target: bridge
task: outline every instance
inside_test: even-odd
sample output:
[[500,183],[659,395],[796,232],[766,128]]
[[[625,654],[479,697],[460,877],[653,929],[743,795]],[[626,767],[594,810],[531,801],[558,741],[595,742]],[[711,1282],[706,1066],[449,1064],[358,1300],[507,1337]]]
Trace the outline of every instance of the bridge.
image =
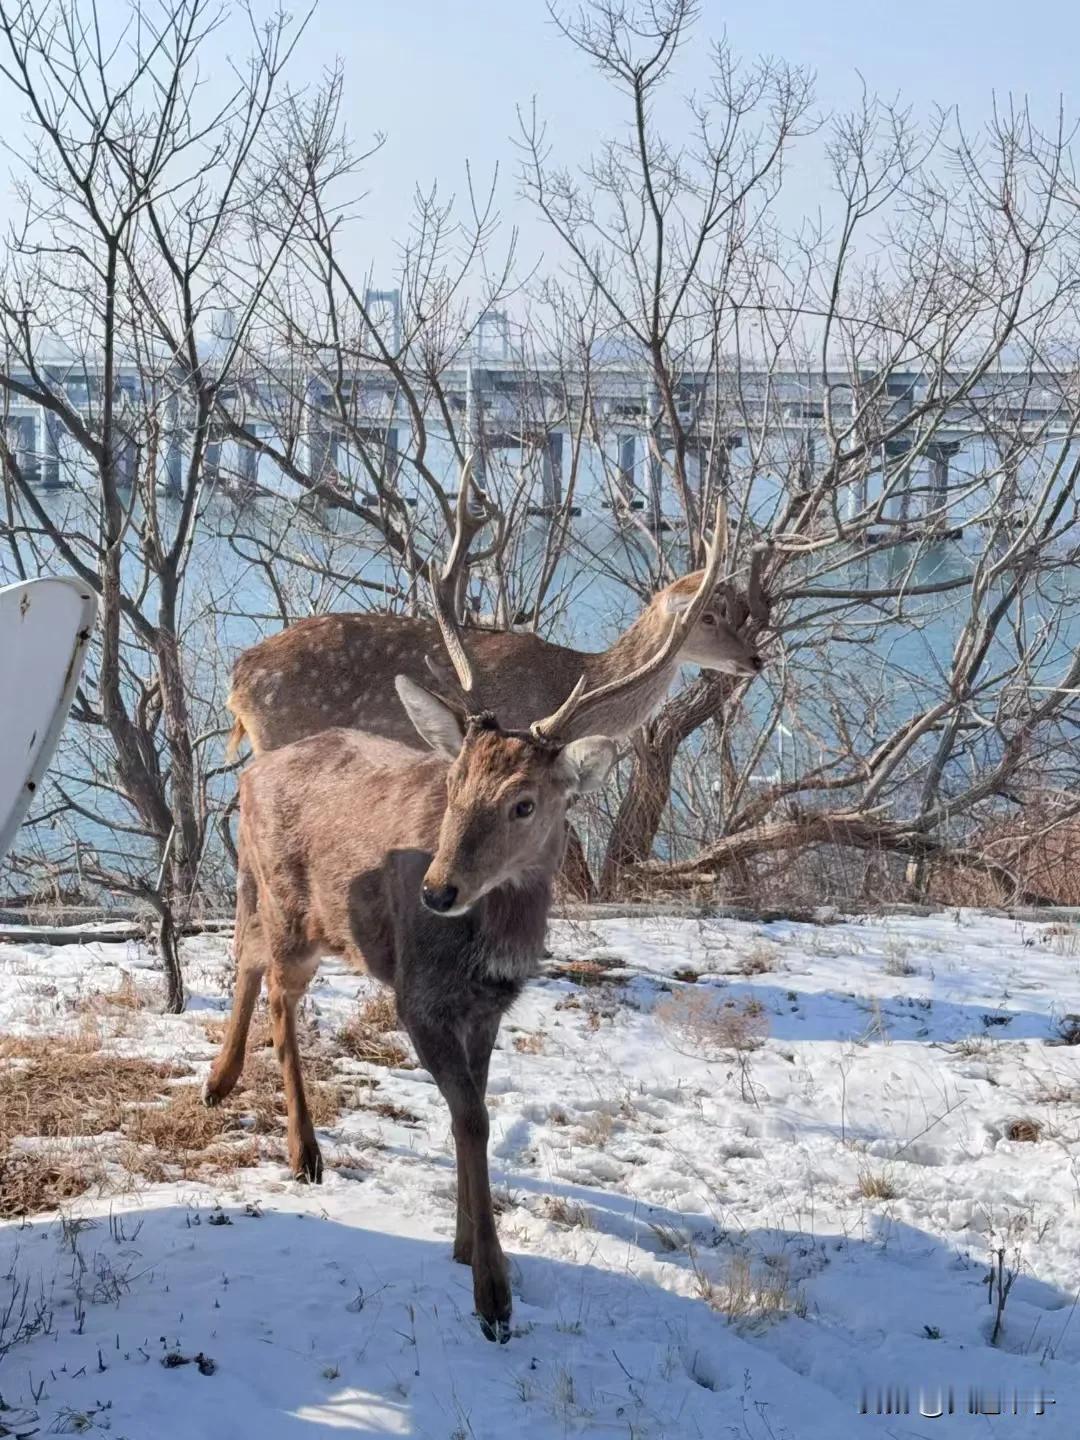
[[[972,384],[930,427],[919,420],[929,381],[914,368],[877,375],[723,366],[684,370],[675,384],[675,403],[698,480],[721,473],[741,446],[765,444],[801,489],[810,486],[824,456],[826,403],[836,429],[843,431],[873,384],[877,391],[872,418],[874,433],[885,437],[874,460],[881,473],[896,477],[893,518],[909,519],[917,469],[928,510],[939,506],[950,490],[950,466],[962,454],[1019,432],[1033,442],[1049,444],[1071,439],[1073,406],[1057,372],[996,368]],[[645,361],[623,357],[570,368],[550,360],[523,360],[503,338],[494,348],[482,338],[438,376],[438,386],[415,384],[432,435],[446,437],[445,409],[462,445],[473,452],[479,481],[494,451],[519,450],[522,465],[535,472],[534,511],[552,514],[563,502],[567,449],[589,406],[588,438],[600,440],[615,493],[594,486],[577,497],[586,512],[605,504],[643,509],[654,525],[677,515],[677,502],[665,486],[660,453],[672,443],[659,393]],[[313,481],[351,487],[356,481],[355,451],[361,443],[406,500],[415,502],[417,485],[402,459],[413,424],[409,410],[387,367],[359,365],[334,387],[323,372],[270,363],[260,372],[231,377],[218,394],[224,414],[212,422],[205,458],[205,477],[242,495],[287,489],[259,446],[289,433],[297,442],[298,462]],[[133,362],[113,370],[121,434],[125,412],[145,423],[145,388],[157,395],[156,481],[166,494],[180,492],[195,419],[180,374],[171,384],[167,368],[151,382]],[[3,421],[9,445],[29,483],[46,491],[72,483],[72,443],[54,413],[8,392]],[[101,405],[103,367],[91,359],[42,358],[37,374],[80,415],[91,422]],[[131,484],[150,437],[135,432],[121,441],[118,462],[122,484]],[[849,514],[867,504],[865,477],[845,497]],[[11,366],[11,378],[32,386],[35,377]]]

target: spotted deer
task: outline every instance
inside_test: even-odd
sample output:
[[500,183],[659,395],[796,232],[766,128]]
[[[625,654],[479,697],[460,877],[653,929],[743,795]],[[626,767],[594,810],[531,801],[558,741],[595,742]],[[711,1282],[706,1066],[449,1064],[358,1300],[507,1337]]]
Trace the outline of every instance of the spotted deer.
[[[304,619],[242,652],[236,661],[227,705],[234,717],[229,749],[235,754],[245,736],[256,754],[335,726],[357,728],[417,748],[417,735],[393,690],[392,679],[399,673],[421,687],[437,679],[439,691],[460,705],[465,702],[450,673],[435,658],[441,634],[435,621],[376,613],[335,613]],[[607,698],[589,721],[614,740],[628,737],[661,706],[680,665],[688,664],[740,676],[755,675],[763,666],[757,651],[725,618],[725,588],[713,588],[691,627],[680,622],[697,598],[704,572],[698,570],[660,589],[640,616],[607,650],[591,654],[551,643],[533,633],[503,632],[476,627],[467,630],[469,652],[485,677],[485,699],[505,727],[518,728],[562,705],[581,676],[590,690],[598,690],[637,670],[675,632],[682,641],[647,681],[628,688],[607,688]],[[445,598],[458,581],[468,543],[460,543],[465,511],[460,511],[456,536],[440,587]],[[565,739],[581,734],[581,720],[569,720]],[[467,465],[458,494],[465,496],[469,482]]]
[[488,1167],[486,1089],[489,1061],[502,1016],[535,973],[565,842],[567,805],[572,797],[602,785],[616,757],[616,745],[595,728],[613,713],[612,702],[654,681],[682,645],[708,602],[719,571],[720,544],[715,540],[700,586],[655,652],[634,671],[591,690],[584,676],[556,711],[518,731],[481,705],[470,662],[452,616],[436,601],[436,612],[466,707],[448,701],[399,674],[396,693],[429,754],[353,729],[331,728],[258,756],[241,775],[235,953],[237,971],[231,1019],[203,1092],[208,1105],[228,1097],[241,1075],[249,1026],[264,976],[267,980],[273,1040],[284,1076],[289,1161],[296,1177],[318,1183],[323,1161],[304,1093],[295,1011],[324,954],[335,953],[393,988],[401,1021],[449,1107],[458,1168],[454,1258],[472,1267],[475,1306],[485,1336],[505,1342],[510,1335],[511,1293],[492,1208]]

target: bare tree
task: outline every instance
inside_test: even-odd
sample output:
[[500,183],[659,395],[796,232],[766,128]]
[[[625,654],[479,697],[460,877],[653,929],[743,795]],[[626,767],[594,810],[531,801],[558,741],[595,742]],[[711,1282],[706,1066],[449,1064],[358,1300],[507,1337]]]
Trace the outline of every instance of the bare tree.
[[[1042,134],[1024,109],[998,115],[976,140],[945,114],[920,130],[907,112],[867,97],[852,114],[835,116],[822,132],[833,179],[830,214],[790,237],[777,210],[786,153],[813,132],[808,77],[776,62],[740,65],[723,42],[712,48],[712,89],[688,100],[689,128],[676,140],[662,134],[656,115],[699,14],[691,0],[629,6],[596,0],[555,23],[626,102],[626,126],[577,173],[557,166],[536,116],[522,120],[522,187],[561,241],[581,312],[596,315],[596,333],[619,340],[613,370],[636,358],[647,393],[590,424],[617,504],[640,491],[659,566],[682,548],[697,553],[702,500],[718,485],[728,495],[740,587],[729,596],[733,618],[773,637],[772,694],[707,675],[677,694],[646,729],[612,821],[602,884],[612,894],[631,878],[702,881],[719,872],[745,887],[750,858],[822,841],[890,848],[911,856],[909,883],[923,887],[928,857],[968,839],[1021,770],[1063,783],[1071,772],[1065,729],[1077,672],[1068,641],[1074,605],[1061,579],[1075,561],[1077,368],[1069,337],[1080,275],[1065,128]],[[634,424],[648,444],[643,483],[613,450],[611,433]],[[907,641],[936,622],[954,650],[950,658],[921,652]],[[673,495],[683,523],[662,537],[663,497]],[[781,733],[789,738],[777,770],[762,773]],[[962,547],[956,567],[941,561],[947,536]]]
[[[0,386],[10,405],[34,404],[45,418],[44,457],[3,446],[11,553],[17,558],[42,551],[97,590],[101,603],[97,655],[76,708],[95,758],[80,777],[84,798],[65,797],[101,833],[127,837],[126,850],[109,856],[91,842],[78,857],[81,872],[140,897],[156,909],[172,1009],[183,1006],[183,988],[175,946],[176,915],[195,895],[207,842],[207,753],[192,702],[199,689],[194,654],[185,652],[185,588],[204,497],[217,403],[290,232],[289,216],[269,238],[251,223],[251,196],[269,184],[279,161],[264,142],[297,30],[280,17],[251,32],[252,58],[216,101],[204,94],[198,63],[227,14],[204,0],[170,0],[158,7],[138,7],[120,22],[94,4],[45,0],[40,4],[0,7],[3,82],[22,105],[27,135],[19,184],[21,212],[9,231],[0,300],[4,355]],[[69,486],[65,499],[53,502],[37,490],[43,464],[47,484]],[[214,336],[209,322],[225,310],[232,320]]]

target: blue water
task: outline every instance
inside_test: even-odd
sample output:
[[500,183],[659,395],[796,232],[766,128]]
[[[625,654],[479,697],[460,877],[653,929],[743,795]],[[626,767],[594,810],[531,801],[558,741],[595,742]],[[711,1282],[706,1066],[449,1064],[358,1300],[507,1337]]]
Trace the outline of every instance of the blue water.
[[[222,765],[228,669],[236,652],[283,625],[282,601],[293,616],[335,609],[403,608],[405,580],[392,558],[360,522],[338,510],[321,519],[298,516],[296,498],[264,498],[241,508],[226,496],[209,493],[204,502],[182,594],[183,637],[192,695],[192,721],[207,766]],[[764,644],[769,669],[748,691],[747,721],[735,743],[749,748],[781,693],[784,675],[789,685],[782,719],[759,762],[762,775],[789,774],[828,758],[839,742],[838,697],[848,709],[843,723],[867,746],[909,715],[918,714],[942,693],[942,674],[970,605],[966,589],[940,596],[914,597],[905,604],[902,616],[868,605],[829,615],[829,602],[800,599],[779,615],[784,631]],[[541,633],[588,650],[603,647],[641,608],[628,577],[646,594],[650,575],[663,575],[652,538],[621,526],[599,504],[598,473],[592,471],[581,489],[585,513],[574,521],[540,622]],[[1080,640],[1080,610],[1075,576],[1063,571],[1027,597],[990,651],[989,665],[1005,667],[1017,643],[1041,635],[1036,680],[1051,680]],[[982,537],[973,529],[960,540],[926,546],[917,556],[904,546],[874,557],[853,556],[818,585],[886,586],[904,576],[911,587],[969,575]],[[528,610],[551,536],[549,521],[517,515],[504,574],[483,566],[472,582],[471,598],[479,615]],[[78,802],[108,819],[131,818],[122,800],[90,778],[108,768],[108,742],[101,728],[70,724],[54,773]],[[136,837],[108,835],[90,821],[74,814],[65,828],[38,827],[31,836],[45,854],[69,854],[73,841],[101,848],[119,863],[142,845]],[[75,545],[95,529],[92,509],[79,489],[44,496],[44,502]],[[680,534],[674,529],[658,539],[670,575],[680,573],[687,563]],[[776,510],[778,489],[766,479],[755,489],[752,509],[760,519]],[[147,656],[133,645],[129,651],[131,697],[150,672]],[[125,558],[126,583],[132,592],[142,589],[143,575],[135,542]],[[417,513],[421,553],[426,553],[438,534],[432,516]],[[170,535],[178,514],[176,502],[159,497],[161,525]],[[210,780],[210,791],[221,803],[230,795],[234,779],[223,773]],[[39,570],[64,572],[66,566],[43,542]],[[0,580],[17,578],[11,554],[0,546]],[[43,796],[36,813],[42,814],[58,801],[55,791]],[[154,592],[150,586],[143,605],[153,620]],[[141,516],[134,515],[131,537],[136,543]],[[501,473],[512,494],[513,467]],[[93,698],[93,660],[87,692]],[[223,863],[217,846],[210,864]]]

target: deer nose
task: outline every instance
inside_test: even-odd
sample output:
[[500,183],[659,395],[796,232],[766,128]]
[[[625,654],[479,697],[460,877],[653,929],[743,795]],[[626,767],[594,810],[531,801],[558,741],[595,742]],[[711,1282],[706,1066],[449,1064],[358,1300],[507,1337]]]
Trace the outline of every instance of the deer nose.
[[755,653],[750,659],[750,664],[752,669],[755,673],[759,673],[763,668],[764,662],[760,656]]
[[421,892],[422,901],[427,908],[437,913],[445,913],[453,907],[458,896],[458,888],[453,885],[431,886],[424,882]]

